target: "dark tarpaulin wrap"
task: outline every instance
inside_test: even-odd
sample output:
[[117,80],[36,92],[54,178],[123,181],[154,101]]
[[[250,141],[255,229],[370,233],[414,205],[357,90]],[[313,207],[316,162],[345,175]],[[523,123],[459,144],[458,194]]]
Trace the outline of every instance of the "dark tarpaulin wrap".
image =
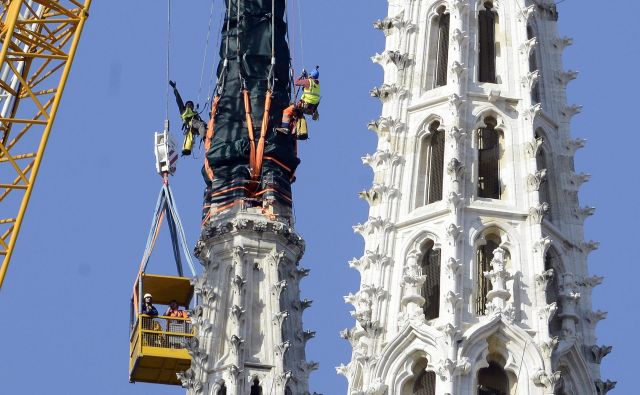
[[[238,0],[231,0],[227,15],[229,26],[227,31],[227,18],[223,25],[218,72],[219,79],[225,82],[215,120],[214,135],[206,155],[214,175],[213,182],[204,173],[210,192],[209,203],[220,204],[245,197],[249,188],[257,193],[268,190],[258,196],[275,198],[280,203],[290,205],[291,183],[295,169],[299,163],[295,150],[295,141],[293,137],[275,132],[273,127],[279,127],[283,111],[290,103],[290,83],[289,76],[290,54],[286,39],[285,0],[240,0],[239,19],[238,16]],[[251,178],[249,163],[250,148],[242,89],[243,78],[250,96],[256,148],[259,139],[270,75],[272,51],[272,1],[274,2],[274,30],[275,64],[272,69],[275,81],[264,150],[266,156],[258,186],[249,182]],[[228,61],[227,69],[223,71],[225,57]],[[229,2],[225,0],[225,6],[229,7]]]

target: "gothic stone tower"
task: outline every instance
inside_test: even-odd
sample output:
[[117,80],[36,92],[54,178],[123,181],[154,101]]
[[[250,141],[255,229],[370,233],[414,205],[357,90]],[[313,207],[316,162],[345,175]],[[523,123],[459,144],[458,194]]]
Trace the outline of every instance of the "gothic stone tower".
[[206,224],[196,250],[197,254],[204,266],[204,273],[193,282],[200,302],[192,317],[198,336],[188,347],[192,360],[192,367],[181,377],[189,395],[261,395],[266,394],[283,395],[308,394],[308,377],[311,371],[317,368],[317,363],[305,362],[305,344],[316,333],[302,330],[302,313],[312,302],[308,300],[300,301],[299,281],[310,272],[297,265],[303,253],[304,243],[285,218],[266,218],[259,208],[249,208],[216,217]]
[[389,17],[374,24],[386,36],[386,50],[371,59],[384,69],[384,83],[370,92],[382,102],[382,116],[368,126],[379,138],[377,151],[362,159],[374,172],[373,186],[360,194],[370,205],[369,220],[353,228],[365,239],[365,254],[349,264],[361,273],[361,290],[344,298],[354,306],[355,327],[341,333],[353,346],[352,362],[336,369],[348,378],[349,394],[430,395],[542,394],[547,395],[605,395],[616,383],[600,378],[600,362],[612,348],[596,344],[595,326],[607,313],[592,310],[591,292],[603,279],[587,274],[587,257],[598,243],[583,240],[583,222],[595,209],[578,204],[578,189],[590,176],[575,171],[573,156],[585,141],[570,137],[570,120],[582,108],[567,103],[565,87],[578,73],[562,70],[562,52],[572,39],[557,36],[557,9],[551,0],[389,0]]

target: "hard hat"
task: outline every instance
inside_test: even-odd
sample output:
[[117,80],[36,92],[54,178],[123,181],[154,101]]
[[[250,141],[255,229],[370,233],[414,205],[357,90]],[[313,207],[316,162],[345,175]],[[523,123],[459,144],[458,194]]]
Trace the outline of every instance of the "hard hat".
[[144,296],[144,298],[152,298],[152,295],[150,293],[146,293]]
[[311,70],[309,74],[309,76],[313,79],[319,79],[320,74],[318,68],[314,68],[316,69]]

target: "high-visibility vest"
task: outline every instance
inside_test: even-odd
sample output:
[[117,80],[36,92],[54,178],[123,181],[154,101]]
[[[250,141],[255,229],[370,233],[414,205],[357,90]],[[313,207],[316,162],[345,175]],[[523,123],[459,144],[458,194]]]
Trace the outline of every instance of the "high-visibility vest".
[[308,79],[309,83],[309,88],[304,87],[303,94],[301,100],[308,104],[318,104],[320,101],[320,83],[312,79]]
[[191,109],[192,108],[187,107],[183,113],[181,115],[182,120],[186,123],[189,123],[197,114],[196,112]]

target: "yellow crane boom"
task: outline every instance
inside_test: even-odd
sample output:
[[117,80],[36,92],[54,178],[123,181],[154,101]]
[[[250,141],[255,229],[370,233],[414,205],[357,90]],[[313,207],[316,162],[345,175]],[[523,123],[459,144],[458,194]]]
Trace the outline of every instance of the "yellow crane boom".
[[2,261],[0,268],[0,289],[3,283],[29,201],[55,117],[84,25],[87,18],[91,0],[0,0],[0,95],[0,254]]

